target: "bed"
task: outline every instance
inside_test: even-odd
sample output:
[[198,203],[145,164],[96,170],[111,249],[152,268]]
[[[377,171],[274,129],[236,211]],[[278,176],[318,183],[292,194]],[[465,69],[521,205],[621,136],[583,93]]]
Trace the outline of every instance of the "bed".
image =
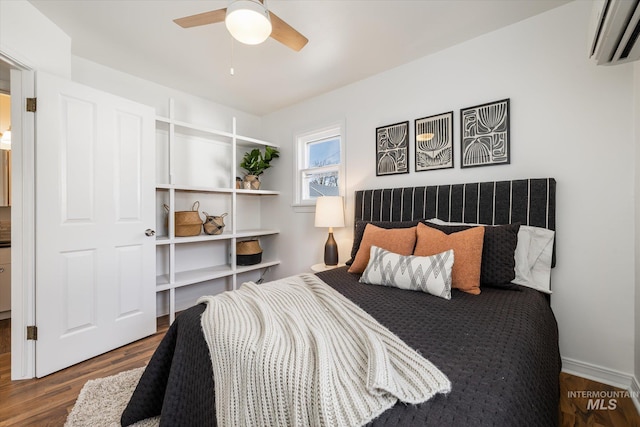
[[[396,404],[368,424],[372,426],[446,426],[487,425],[549,426],[558,425],[558,410],[560,361],[557,324],[549,303],[549,292],[522,285],[481,286],[481,292],[476,295],[453,288],[448,300],[427,293],[361,283],[361,274],[349,272],[351,265],[316,274],[320,279],[356,304],[440,369],[451,380],[452,390],[447,394],[439,394],[418,405]],[[356,192],[354,248],[351,255],[357,255],[367,224],[374,223],[382,227],[407,227],[426,218],[439,218],[438,230],[461,226],[456,223],[484,224],[488,227],[515,223],[536,229],[555,230],[555,180],[551,178],[360,191]],[[211,358],[201,330],[200,317],[205,308],[202,303],[180,313],[171,326],[149,363],[122,417],[122,426],[161,414],[160,424],[168,426],[195,426],[216,425],[215,402]],[[555,238],[547,262],[555,266]]]

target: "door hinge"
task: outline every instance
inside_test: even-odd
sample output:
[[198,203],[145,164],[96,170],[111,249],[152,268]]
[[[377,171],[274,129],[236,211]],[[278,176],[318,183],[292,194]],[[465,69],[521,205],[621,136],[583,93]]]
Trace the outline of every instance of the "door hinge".
[[37,98],[26,98],[26,111],[29,112],[36,112],[37,106]]
[[27,326],[27,340],[37,340],[37,326]]

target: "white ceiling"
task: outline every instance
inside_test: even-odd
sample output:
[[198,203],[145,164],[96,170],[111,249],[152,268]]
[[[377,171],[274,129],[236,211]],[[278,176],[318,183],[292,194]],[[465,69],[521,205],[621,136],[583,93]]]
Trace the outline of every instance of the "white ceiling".
[[[357,1],[321,0],[267,0],[267,7],[309,39],[309,43],[298,53],[271,39],[256,47],[233,42],[223,23],[184,29],[171,21],[176,18],[225,7],[229,2],[214,0],[83,0],[30,0],[30,2],[72,38],[72,54],[166,86],[185,91],[246,112],[263,115],[395,67],[564,4],[570,0],[421,0],[403,1],[361,0]],[[229,75],[232,64],[236,75]]]

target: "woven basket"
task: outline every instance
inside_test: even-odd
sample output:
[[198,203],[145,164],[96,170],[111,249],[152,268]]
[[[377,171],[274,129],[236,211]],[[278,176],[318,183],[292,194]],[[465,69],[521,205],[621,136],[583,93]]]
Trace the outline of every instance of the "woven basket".
[[[181,237],[196,236],[200,234],[203,224],[198,212],[199,201],[195,201],[191,211],[177,211],[174,213],[175,237]],[[165,203],[163,206],[168,213],[170,208]]]
[[224,213],[218,216],[209,215],[206,211],[201,212],[205,215],[205,220],[203,224],[203,228],[205,233],[209,235],[217,235],[221,234],[224,230],[225,224],[223,218],[228,214]]
[[252,265],[260,263],[262,259],[262,249],[259,244],[259,240],[249,240],[245,241],[240,241],[236,243],[236,264],[242,266],[248,265]]

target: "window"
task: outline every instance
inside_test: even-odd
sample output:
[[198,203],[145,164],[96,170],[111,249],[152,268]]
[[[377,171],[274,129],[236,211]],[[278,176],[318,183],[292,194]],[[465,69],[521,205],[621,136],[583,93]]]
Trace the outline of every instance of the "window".
[[340,123],[322,129],[304,133],[296,137],[297,160],[296,177],[296,196],[295,205],[314,205],[317,197],[328,195],[342,195],[344,175],[343,168],[344,163],[343,136],[343,127]]

